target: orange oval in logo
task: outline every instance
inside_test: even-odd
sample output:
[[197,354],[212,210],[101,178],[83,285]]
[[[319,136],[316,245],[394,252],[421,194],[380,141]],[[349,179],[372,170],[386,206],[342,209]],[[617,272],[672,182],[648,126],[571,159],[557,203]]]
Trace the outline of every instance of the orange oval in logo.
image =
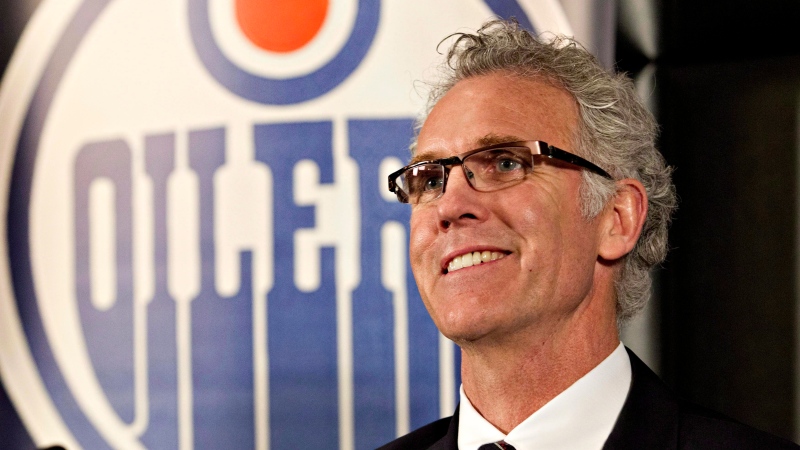
[[308,43],[319,31],[327,14],[328,6],[328,0],[236,0],[236,17],[242,31],[249,40],[262,49],[274,52],[286,53],[299,49]]

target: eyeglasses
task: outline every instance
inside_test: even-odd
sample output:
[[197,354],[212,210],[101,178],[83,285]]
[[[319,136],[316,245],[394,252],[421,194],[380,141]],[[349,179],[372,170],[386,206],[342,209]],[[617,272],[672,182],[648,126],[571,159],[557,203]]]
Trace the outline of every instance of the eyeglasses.
[[416,204],[425,203],[438,199],[444,194],[450,169],[460,164],[471,187],[480,192],[488,192],[503,189],[519,183],[534,170],[534,156],[540,155],[559,160],[584,168],[609,179],[613,179],[607,172],[591,162],[576,155],[550,145],[542,141],[520,141],[492,145],[472,150],[458,156],[414,163],[390,174],[388,178],[389,190],[397,195],[398,200],[403,203]]

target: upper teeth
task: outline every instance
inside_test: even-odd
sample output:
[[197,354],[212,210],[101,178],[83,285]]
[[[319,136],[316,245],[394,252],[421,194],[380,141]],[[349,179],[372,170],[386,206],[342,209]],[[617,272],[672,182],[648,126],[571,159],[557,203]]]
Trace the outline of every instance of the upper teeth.
[[493,261],[501,258],[505,256],[503,253],[486,251],[481,252],[475,251],[476,252],[467,253],[456,257],[451,260],[448,265],[448,273],[462,268],[469,267],[480,264],[484,262]]

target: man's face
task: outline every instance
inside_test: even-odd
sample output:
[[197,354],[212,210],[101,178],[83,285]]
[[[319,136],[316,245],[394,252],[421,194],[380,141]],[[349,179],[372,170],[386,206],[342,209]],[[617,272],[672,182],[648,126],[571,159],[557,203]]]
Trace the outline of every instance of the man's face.
[[[436,201],[412,206],[410,250],[411,265],[424,302],[436,325],[444,335],[461,344],[488,336],[499,338],[528,331],[549,333],[581,311],[581,305],[592,292],[594,270],[597,259],[598,226],[580,216],[580,170],[568,165],[537,161],[534,172],[517,185],[498,191],[482,193],[470,188],[460,167],[452,168],[444,195]],[[454,86],[435,106],[420,132],[415,160],[443,158],[496,142],[528,140],[541,140],[571,152],[576,152],[574,138],[578,122],[577,106],[570,94],[548,83],[523,79],[502,72],[463,80]],[[502,253],[503,258],[456,270],[446,270],[452,258],[476,251]]]

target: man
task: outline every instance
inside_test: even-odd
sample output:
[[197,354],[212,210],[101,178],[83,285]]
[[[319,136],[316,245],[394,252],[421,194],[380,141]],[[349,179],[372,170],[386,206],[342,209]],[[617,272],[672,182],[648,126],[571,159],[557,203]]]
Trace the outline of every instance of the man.
[[411,206],[410,261],[423,300],[438,329],[460,346],[462,353],[462,385],[460,405],[453,417],[439,420],[389,444],[384,449],[446,449],[511,448],[522,449],[679,448],[799,448],[790,443],[678,401],[637,357],[625,349],[619,341],[618,328],[643,307],[651,290],[648,270],[665,258],[667,226],[676,202],[669,169],[654,145],[657,127],[626,77],[606,73],[581,46],[565,38],[542,43],[512,22],[492,21],[473,35],[459,34],[448,54],[444,80],[431,93],[428,113],[419,132],[410,165],[389,176],[390,189]]

